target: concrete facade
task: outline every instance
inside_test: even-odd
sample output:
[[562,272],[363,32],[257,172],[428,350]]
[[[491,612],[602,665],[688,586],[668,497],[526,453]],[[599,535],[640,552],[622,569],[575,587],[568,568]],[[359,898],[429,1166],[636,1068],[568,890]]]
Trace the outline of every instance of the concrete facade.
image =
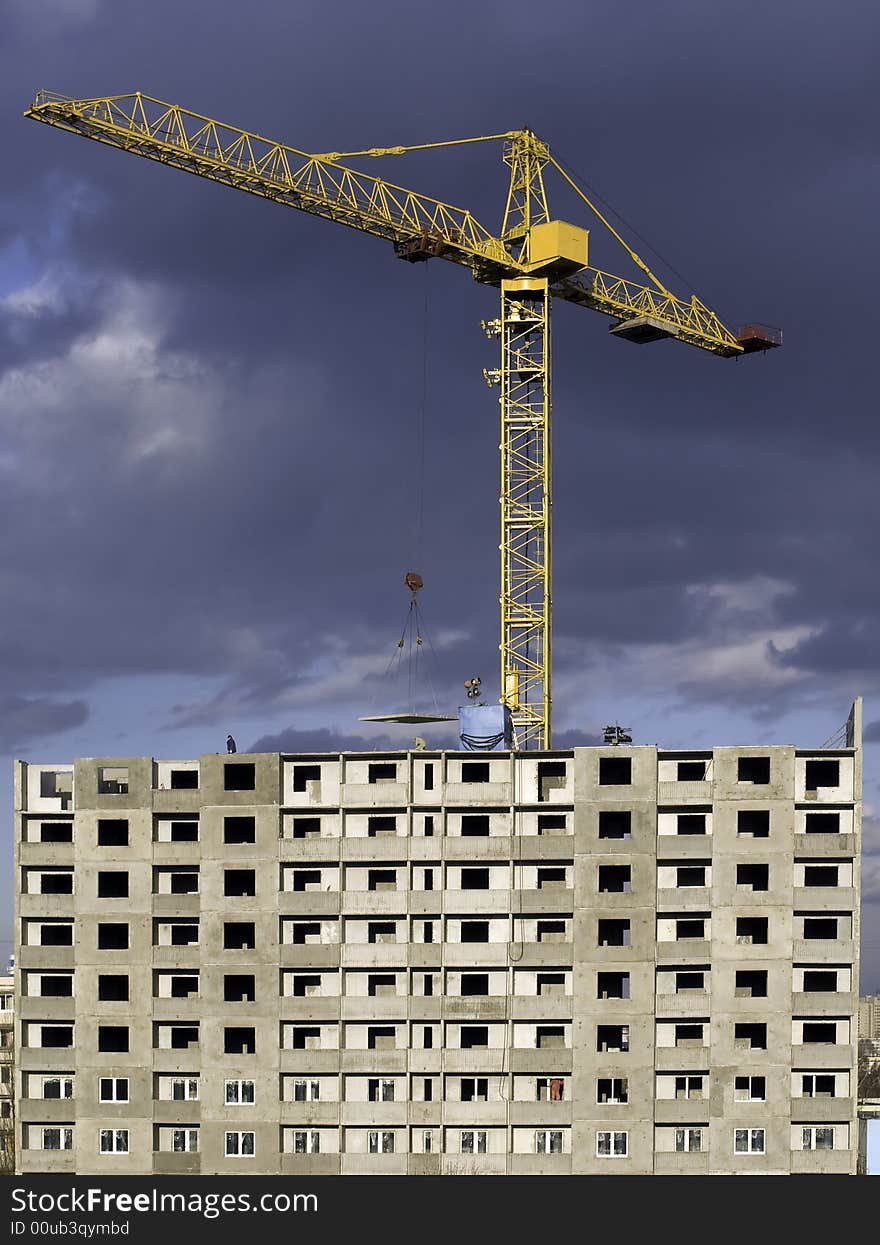
[[10,974],[0,976],[0,1173],[9,1168],[14,1151],[14,998],[14,977]]
[[809,751],[783,746],[672,752],[631,745],[544,753],[397,752],[384,754],[204,755],[198,761],[158,762],[144,757],[81,759],[70,765],[16,763],[19,1170],[91,1173],[854,1173],[857,1159],[856,1082],[861,748],[858,705],[842,748]]

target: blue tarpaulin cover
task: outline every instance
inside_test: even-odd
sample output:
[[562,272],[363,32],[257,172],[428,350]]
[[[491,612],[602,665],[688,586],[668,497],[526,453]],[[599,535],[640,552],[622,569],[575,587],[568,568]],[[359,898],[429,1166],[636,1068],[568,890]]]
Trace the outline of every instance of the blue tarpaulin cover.
[[460,735],[462,746],[465,750],[474,750],[479,751],[508,749],[512,747],[512,730],[509,708],[500,704],[468,705],[459,707]]

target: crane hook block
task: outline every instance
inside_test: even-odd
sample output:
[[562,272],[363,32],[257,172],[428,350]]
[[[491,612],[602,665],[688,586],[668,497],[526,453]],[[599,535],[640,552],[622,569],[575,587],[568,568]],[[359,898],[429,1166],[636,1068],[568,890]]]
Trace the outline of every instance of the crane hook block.
[[419,591],[423,586],[423,579],[418,573],[410,571],[405,575],[405,584],[413,594]]

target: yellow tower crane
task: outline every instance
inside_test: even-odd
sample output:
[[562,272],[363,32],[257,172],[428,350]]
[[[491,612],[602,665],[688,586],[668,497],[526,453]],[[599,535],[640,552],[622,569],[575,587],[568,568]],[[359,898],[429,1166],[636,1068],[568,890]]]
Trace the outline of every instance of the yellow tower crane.
[[[473,139],[312,155],[139,93],[78,100],[41,90],[24,116],[393,242],[396,255],[413,263],[439,257],[470,269],[476,281],[501,288],[500,317],[482,325],[490,336],[501,338],[500,368],[485,370],[487,382],[500,386],[501,432],[500,698],[510,709],[517,748],[550,748],[551,742],[551,471],[550,305],[555,297],[612,317],[611,333],[638,343],[671,338],[727,358],[781,345],[780,333],[754,324],[734,333],[694,295],[688,302],[673,295],[630,247],[534,132],[527,129]],[[342,159],[391,155],[485,141],[500,141],[511,176],[500,234],[487,230],[470,212],[345,166]],[[588,230],[550,217],[543,172],[552,165],[651,283],[644,285],[595,269],[588,264]]]

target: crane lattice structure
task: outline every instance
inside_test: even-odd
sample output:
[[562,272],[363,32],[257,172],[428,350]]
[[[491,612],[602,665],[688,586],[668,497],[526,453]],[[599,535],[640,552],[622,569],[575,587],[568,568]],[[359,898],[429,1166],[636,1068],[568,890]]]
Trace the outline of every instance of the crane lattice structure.
[[[726,358],[766,350],[782,343],[779,333],[754,324],[734,333],[694,295],[686,302],[670,292],[551,154],[546,144],[529,128],[473,139],[312,155],[139,93],[78,100],[41,90],[25,113],[27,117],[393,242],[396,255],[413,263],[437,257],[469,268],[477,281],[501,288],[500,318],[483,323],[488,335],[501,338],[500,368],[486,370],[486,380],[500,386],[501,430],[501,698],[511,711],[517,748],[551,747],[551,450],[550,311],[554,297],[612,317],[612,332],[636,343],[671,338]],[[503,158],[511,173],[500,234],[487,230],[472,213],[349,167],[340,161],[493,140],[503,142]],[[543,170],[554,167],[650,282],[647,286],[588,265],[588,230],[550,217]]]

